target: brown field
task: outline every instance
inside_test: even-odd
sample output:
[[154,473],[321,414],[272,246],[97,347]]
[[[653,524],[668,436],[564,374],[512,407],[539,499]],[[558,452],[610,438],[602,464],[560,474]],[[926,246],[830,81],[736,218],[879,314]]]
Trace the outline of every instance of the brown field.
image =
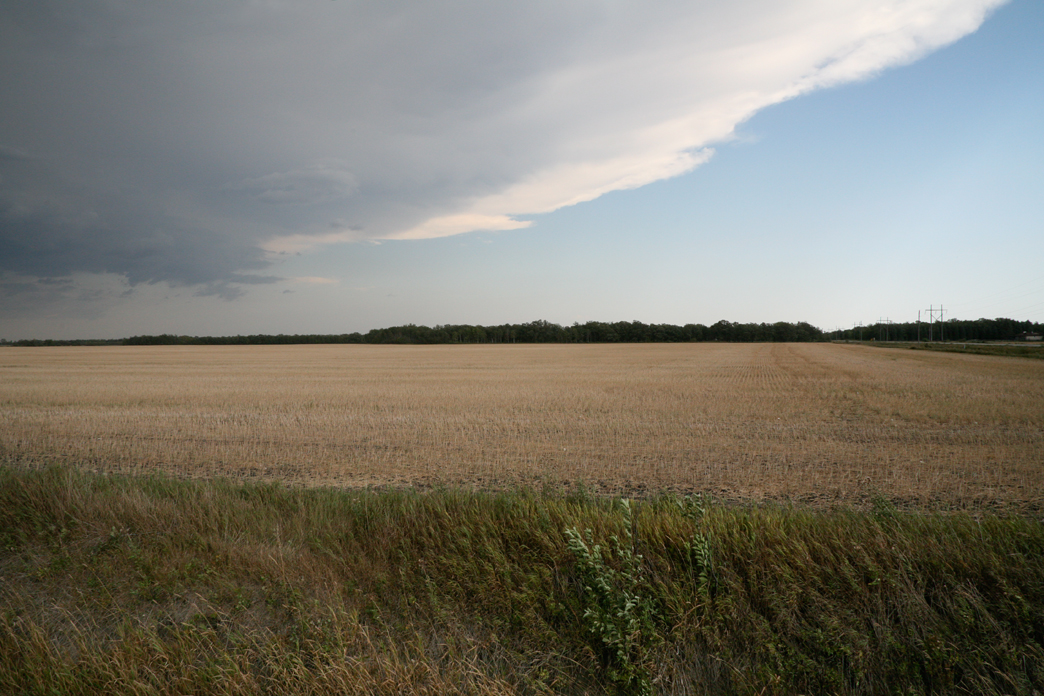
[[175,475],[278,479],[294,484],[354,486],[457,485],[481,487],[584,485],[595,492],[641,495],[663,491],[706,491],[727,499],[790,499],[808,502],[865,501],[878,494],[921,505],[1006,505],[1035,510],[1044,509],[1044,363],[1035,360],[824,344],[643,344],[639,345],[333,346],[10,348],[0,351],[0,462],[35,465],[56,461],[109,472],[164,471]]

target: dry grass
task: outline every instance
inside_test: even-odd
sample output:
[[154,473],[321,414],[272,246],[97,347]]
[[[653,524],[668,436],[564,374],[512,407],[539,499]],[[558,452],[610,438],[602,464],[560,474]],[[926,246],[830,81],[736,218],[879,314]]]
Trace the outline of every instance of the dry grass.
[[178,475],[273,479],[308,485],[465,485],[483,488],[582,482],[596,492],[709,491],[726,498],[856,502],[876,494],[923,504],[1009,504],[1037,509],[1044,505],[1044,365],[1040,361],[823,344],[646,344],[642,345],[330,346],[11,348],[0,351],[0,459],[31,464],[57,461],[104,471],[161,471]]
[[[1039,694],[1044,687],[1044,523],[1017,515],[900,512],[881,500],[871,512],[778,505],[718,505],[701,498],[659,496],[624,507],[604,497],[513,492],[309,489],[268,484],[95,475],[64,466],[33,470],[0,466],[0,693],[39,696],[181,695],[474,694],[634,694],[647,684],[653,693],[682,695],[883,694]],[[601,547],[582,550],[568,539],[575,528]]]

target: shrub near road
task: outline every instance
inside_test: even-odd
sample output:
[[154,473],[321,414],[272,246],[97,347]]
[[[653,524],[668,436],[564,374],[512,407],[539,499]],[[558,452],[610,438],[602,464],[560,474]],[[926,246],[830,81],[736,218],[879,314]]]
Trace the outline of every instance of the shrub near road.
[[[900,512],[881,500],[873,511],[724,506],[698,498],[661,497],[632,503],[557,492],[353,491],[86,474],[69,467],[30,471],[7,465],[0,472],[0,692],[26,694],[439,694],[605,693],[1035,693],[1044,689],[1044,524],[1024,518]],[[632,631],[598,611],[631,602]]]

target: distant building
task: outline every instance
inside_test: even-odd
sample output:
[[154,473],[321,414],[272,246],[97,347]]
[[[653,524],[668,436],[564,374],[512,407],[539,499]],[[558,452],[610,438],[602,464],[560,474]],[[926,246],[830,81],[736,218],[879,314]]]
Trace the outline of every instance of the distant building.
[[1041,341],[1044,336],[1040,333],[1024,332],[1016,335],[1016,340],[1025,341]]

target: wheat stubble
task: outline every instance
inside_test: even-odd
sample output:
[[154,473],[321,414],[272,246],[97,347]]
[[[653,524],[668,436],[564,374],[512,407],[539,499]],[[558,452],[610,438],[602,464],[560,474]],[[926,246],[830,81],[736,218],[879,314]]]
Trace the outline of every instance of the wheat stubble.
[[878,494],[919,501],[1011,503],[1039,507],[1044,495],[1044,363],[1038,361],[827,344],[605,344],[601,345],[128,347],[10,348],[0,351],[0,458],[22,463],[62,462],[110,472],[164,471],[175,475],[278,479],[304,485],[472,485],[485,488],[581,481],[595,491],[632,494],[700,490],[737,498],[852,499]]

